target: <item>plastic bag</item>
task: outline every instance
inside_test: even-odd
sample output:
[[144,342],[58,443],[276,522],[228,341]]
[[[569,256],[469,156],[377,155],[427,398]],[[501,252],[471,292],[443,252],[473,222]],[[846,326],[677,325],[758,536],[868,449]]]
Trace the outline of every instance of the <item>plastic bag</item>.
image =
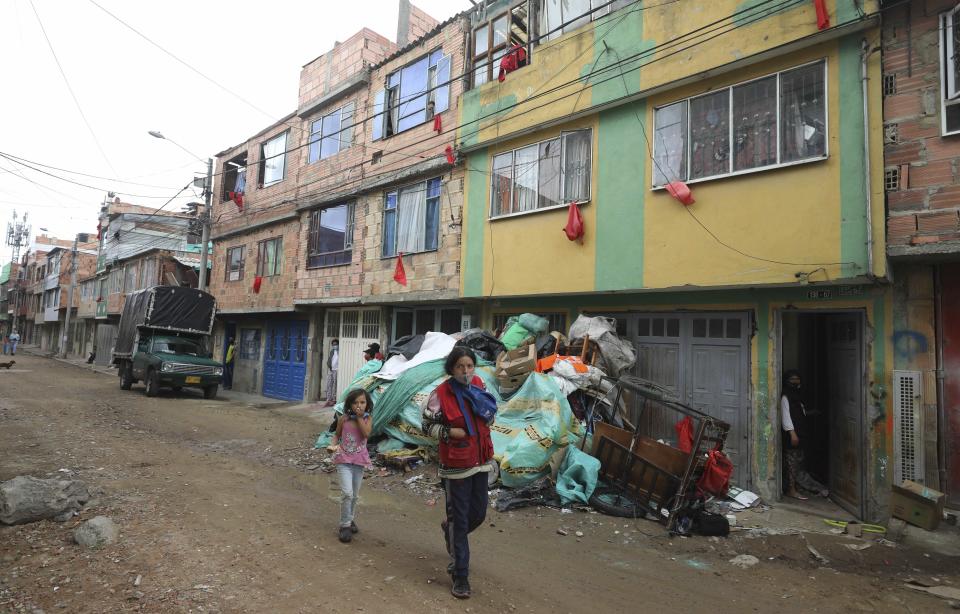
[[479,328],[466,330],[455,345],[465,346],[470,348],[477,354],[478,358],[492,362],[496,361],[497,356],[506,350],[504,344],[492,334]]
[[573,202],[569,204],[567,224],[563,229],[569,241],[582,241],[584,234],[584,225],[581,213],[577,204]]
[[402,355],[409,360],[413,358],[420,350],[425,338],[424,335],[407,335],[399,339],[388,348],[388,355],[393,355],[398,354]]
[[733,463],[729,459],[722,451],[714,449],[708,452],[708,458],[704,466],[703,473],[697,485],[699,489],[705,493],[711,494],[719,496],[725,495],[729,488],[729,481],[734,469]]
[[530,313],[524,313],[519,316],[518,321],[521,326],[534,335],[539,335],[547,332],[549,326],[549,322],[546,318]]
[[596,487],[600,466],[600,460],[581,451],[573,446],[568,446],[566,454],[557,476],[556,490],[562,503],[566,504],[575,501],[587,504]]
[[681,420],[676,423],[674,427],[677,433],[678,439],[677,447],[683,452],[688,454],[693,450],[694,429],[694,425],[690,416],[686,416]]
[[505,331],[500,340],[507,350],[512,350],[518,347],[528,338],[533,335],[523,326],[518,322],[513,324]]

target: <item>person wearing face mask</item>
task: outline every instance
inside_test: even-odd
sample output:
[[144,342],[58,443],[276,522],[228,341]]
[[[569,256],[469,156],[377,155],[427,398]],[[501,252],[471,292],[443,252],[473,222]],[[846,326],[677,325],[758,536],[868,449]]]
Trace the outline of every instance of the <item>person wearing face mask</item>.
[[829,495],[828,489],[809,474],[805,466],[803,443],[808,434],[807,411],[802,399],[801,388],[801,377],[799,371],[790,370],[785,373],[781,400],[781,413],[784,459],[787,477],[786,496],[802,500],[809,498],[801,493],[801,489],[825,497]]
[[444,367],[449,377],[430,396],[424,408],[422,426],[424,433],[438,439],[440,462],[439,475],[444,487],[446,503],[446,518],[441,524],[448,553],[451,559],[448,569],[453,581],[451,592],[456,598],[467,599],[471,592],[468,580],[470,555],[468,535],[483,523],[488,505],[488,473],[492,468],[489,462],[493,456],[493,446],[489,426],[493,423],[497,409],[495,397],[485,390],[482,380],[474,373],[477,360],[474,351],[464,346],[455,346],[446,359]]

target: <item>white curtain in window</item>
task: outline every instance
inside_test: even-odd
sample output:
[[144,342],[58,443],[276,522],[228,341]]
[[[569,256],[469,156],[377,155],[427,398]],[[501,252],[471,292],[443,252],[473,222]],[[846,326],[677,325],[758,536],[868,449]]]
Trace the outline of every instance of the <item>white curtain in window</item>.
[[582,130],[563,134],[563,197],[565,202],[590,200],[591,141],[591,130]]
[[284,134],[264,144],[263,149],[265,168],[263,183],[267,184],[279,181],[283,179],[284,171],[284,163],[285,157],[283,154],[285,149],[286,135]]
[[515,158],[515,179],[513,212],[529,211],[537,208],[538,167],[539,151],[539,145],[535,144],[516,151]]
[[561,0],[541,0],[538,16],[538,30],[542,42],[558,37],[563,33],[559,30],[548,35],[546,34],[559,27],[563,22],[561,7]]
[[426,220],[425,184],[417,184],[401,191],[400,191],[398,209],[397,251],[405,253],[419,252],[424,250],[424,231]]

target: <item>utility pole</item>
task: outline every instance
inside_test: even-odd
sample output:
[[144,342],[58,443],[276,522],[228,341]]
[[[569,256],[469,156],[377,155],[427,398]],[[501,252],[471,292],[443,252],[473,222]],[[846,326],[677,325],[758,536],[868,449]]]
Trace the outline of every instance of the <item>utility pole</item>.
[[204,210],[200,217],[200,221],[202,226],[201,239],[201,250],[199,280],[199,289],[205,291],[207,278],[208,246],[210,235],[211,213],[213,189],[213,158],[207,158],[207,176],[204,189],[205,203]]
[[64,326],[64,331],[61,343],[60,353],[62,358],[67,358],[67,345],[69,337],[74,292],[76,284],[77,276],[78,242],[78,236],[75,235],[72,251],[70,285],[68,291],[67,307]]

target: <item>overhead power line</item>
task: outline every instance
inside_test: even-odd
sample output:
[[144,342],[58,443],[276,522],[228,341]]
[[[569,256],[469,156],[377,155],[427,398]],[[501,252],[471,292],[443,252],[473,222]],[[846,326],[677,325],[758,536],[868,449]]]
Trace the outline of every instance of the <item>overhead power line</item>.
[[102,145],[85,114],[60,62],[33,1],[34,0],[30,0],[30,4],[48,46],[66,86],[78,111],[93,139],[100,153],[113,173],[117,174],[116,170],[113,166]]

